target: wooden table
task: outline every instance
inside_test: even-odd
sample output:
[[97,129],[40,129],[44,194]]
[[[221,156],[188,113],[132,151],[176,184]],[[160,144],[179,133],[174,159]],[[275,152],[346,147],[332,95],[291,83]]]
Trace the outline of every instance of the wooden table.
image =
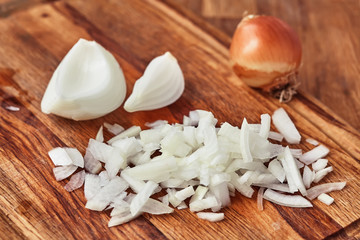
[[303,58],[300,73],[301,85],[300,90],[316,98],[356,129],[360,129],[360,40],[360,27],[357,23],[360,16],[360,4],[358,0],[335,1],[331,0],[279,1],[265,0],[261,1],[249,0],[244,1],[234,0],[165,0],[168,4],[192,19],[200,26],[225,45],[229,46],[232,35],[237,25],[245,14],[260,14],[276,16],[290,24],[298,34],[303,46]]
[[[226,239],[360,239],[360,161],[360,135],[356,128],[360,127],[359,81],[359,26],[357,22],[359,11],[358,1],[276,1],[220,1],[204,1],[167,0],[161,1],[121,0],[63,0],[57,1],[35,0],[1,0],[0,6],[0,239]],[[224,209],[225,219],[217,224],[199,220],[186,209],[167,216],[153,216],[146,214],[127,224],[107,229],[108,214],[90,211],[84,208],[85,200],[81,188],[70,194],[63,189],[65,182],[56,182],[52,173],[53,165],[47,155],[48,150],[58,146],[77,147],[83,154],[89,139],[95,136],[100,125],[104,122],[118,123],[126,127],[139,125],[159,119],[178,122],[191,110],[199,108],[212,111],[221,123],[227,121],[234,125],[240,126],[244,116],[251,122],[259,122],[259,114],[270,113],[280,107],[284,107],[298,127],[303,139],[299,147],[306,151],[312,148],[304,139],[313,137],[330,148],[329,161],[335,171],[325,178],[323,182],[348,181],[344,190],[330,194],[335,198],[335,203],[329,207],[316,200],[312,209],[294,209],[266,203],[264,212],[259,212],[256,207],[256,199],[247,199],[239,194],[232,198],[232,205]],[[127,82],[128,96],[136,79],[140,77],[149,61],[168,50],[176,56],[183,70],[186,81],[186,88],[182,97],[175,103],[166,108],[147,112],[127,113],[121,108],[104,117],[90,121],[76,122],[45,114],[40,111],[40,102],[50,77],[63,57],[80,37],[95,40],[111,52],[122,66]],[[303,81],[300,93],[287,106],[258,91],[247,87],[234,75],[229,65],[228,48],[231,33],[245,10],[251,13],[265,13],[283,18],[298,32],[303,43],[304,58],[300,76]],[[8,111],[7,106],[16,106],[21,109],[17,112]],[[226,9],[231,4],[230,21]]]

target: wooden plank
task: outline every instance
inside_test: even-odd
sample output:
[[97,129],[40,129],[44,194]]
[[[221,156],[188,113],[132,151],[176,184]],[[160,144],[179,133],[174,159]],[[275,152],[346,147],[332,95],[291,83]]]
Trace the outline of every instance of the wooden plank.
[[[2,231],[14,237],[74,239],[157,238],[186,238],[190,239],[211,238],[245,238],[252,239],[295,238],[324,238],[356,222],[360,215],[359,204],[348,199],[359,199],[359,177],[356,172],[360,164],[347,154],[339,144],[328,137],[333,129],[341,130],[341,126],[335,126],[330,119],[319,117],[327,124],[325,129],[319,128],[304,117],[295,107],[309,104],[304,100],[298,99],[293,105],[284,106],[296,123],[305,140],[309,135],[332,148],[328,159],[335,170],[324,182],[348,180],[350,184],[342,191],[331,194],[337,202],[329,207],[315,200],[313,209],[292,209],[276,206],[266,202],[264,212],[256,210],[256,200],[238,196],[232,199],[233,204],[224,210],[227,219],[218,223],[211,223],[199,220],[187,210],[178,211],[168,216],[154,216],[146,215],[128,224],[113,228],[107,229],[108,214],[89,211],[83,207],[85,200],[81,190],[68,194],[63,188],[64,183],[57,183],[52,174],[52,165],[47,156],[47,151],[56,146],[76,146],[83,152],[89,138],[95,136],[98,128],[103,122],[117,122],[127,127],[159,119],[166,119],[171,122],[180,121],[189,110],[200,108],[213,111],[220,123],[226,121],[239,126],[245,115],[250,122],[258,122],[260,113],[270,113],[280,106],[277,102],[245,86],[234,76],[228,63],[226,48],[193,24],[163,4],[155,1],[137,1],[110,1],[105,4],[98,1],[70,1],[44,5],[16,13],[0,22],[0,29],[4,34],[0,41],[0,54],[14,57],[0,58],[0,96],[1,104],[0,157],[2,161],[0,167],[0,210],[6,217],[0,218]],[[46,115],[40,112],[40,101],[51,74],[63,56],[79,37],[94,39],[112,52],[123,68],[130,92],[134,82],[142,73],[146,65],[152,58],[169,50],[178,58],[186,79],[186,90],[180,100],[167,108],[149,112],[127,113],[121,108],[102,118],[90,121],[76,122]],[[10,105],[20,106],[20,112],[9,112],[4,108]],[[304,143],[300,146],[305,150],[311,148],[309,144]],[[307,111],[314,115],[316,108],[310,107]]]

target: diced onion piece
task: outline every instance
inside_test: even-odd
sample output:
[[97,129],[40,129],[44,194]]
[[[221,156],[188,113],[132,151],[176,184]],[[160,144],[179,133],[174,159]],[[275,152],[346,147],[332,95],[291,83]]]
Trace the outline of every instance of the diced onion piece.
[[196,109],[195,111],[191,111],[189,112],[189,116],[191,124],[191,126],[195,126],[198,125],[200,117],[198,112]]
[[111,179],[108,184],[101,188],[96,194],[96,195],[89,200],[88,201],[85,206],[86,208],[97,211],[101,211],[105,209],[111,202],[116,196],[128,188],[128,185],[126,181],[125,181],[120,177],[116,177],[112,179]]
[[103,126],[102,125],[99,129],[95,138],[96,141],[103,142],[104,140],[103,130]]
[[203,199],[194,201],[190,203],[190,211],[195,212],[201,211],[205,209],[209,209],[215,207],[217,207],[219,204],[216,199],[216,197],[212,195],[212,196],[207,197]]
[[301,156],[299,160],[308,165],[314,162],[319,159],[324,157],[329,153],[329,149],[323,145],[320,145],[305,153]]
[[252,162],[253,160],[250,150],[249,141],[249,129],[248,124],[246,119],[244,117],[243,122],[241,127],[240,140],[240,148],[242,156],[245,162]]
[[66,191],[70,192],[75,190],[79,188],[83,185],[85,178],[85,171],[83,170],[71,176],[70,180],[64,187]]
[[281,142],[283,140],[284,136],[279,133],[272,131],[270,131],[268,137],[270,139]]
[[74,164],[72,160],[65,149],[65,148],[58,147],[49,151],[48,154],[55,166],[61,166]]
[[78,149],[74,148],[64,148],[66,152],[71,159],[72,160],[72,164],[82,168],[84,167],[84,160],[81,154]]
[[231,182],[234,186],[238,192],[239,192],[246,197],[251,198],[254,192],[254,190],[249,186],[245,184],[241,184],[238,182],[239,176],[234,172],[233,171],[231,178]]
[[68,165],[66,166],[55,167],[53,170],[53,171],[56,181],[60,181],[65,179],[74,173],[78,167],[79,166],[71,165]]
[[123,131],[119,134],[112,138],[108,141],[108,144],[111,144],[116,141],[120,139],[122,139],[128,137],[136,137],[141,132],[141,128],[138,126],[133,126],[129,128],[128,129]]
[[321,180],[329,173],[333,171],[333,167],[331,166],[324,169],[320,170],[319,171],[315,173],[315,177],[314,182],[317,183]]
[[259,133],[259,137],[260,136],[266,139],[268,138],[270,130],[271,119],[269,114],[262,114],[261,117],[261,125]]
[[270,189],[267,189],[264,194],[263,198],[274,203],[285,206],[292,207],[296,207],[300,208],[311,207],[313,206],[308,200],[303,197],[299,195],[287,195],[279,193]]
[[153,128],[157,128],[161,127],[169,122],[165,120],[157,120],[157,121],[149,123],[150,122],[146,122],[145,125],[146,127]]
[[97,141],[93,139],[90,139],[88,144],[87,151],[91,151],[90,152],[95,159],[100,161],[104,163],[106,163],[107,159],[111,154],[113,150],[113,147],[104,143]]
[[115,135],[117,135],[124,131],[124,127],[123,127],[120,125],[116,123],[112,125],[110,124],[105,122],[104,125],[107,130],[111,133]]
[[303,181],[306,188],[309,188],[311,184],[313,181],[314,175],[313,177],[314,173],[315,172],[311,171],[311,169],[307,166],[304,167],[303,176]]
[[307,191],[308,193],[307,197],[311,200],[315,199],[315,198],[321,194],[343,189],[346,185],[346,182],[335,182],[331,183],[327,183],[318,185],[311,188]]
[[[290,151],[294,158],[299,158],[302,154],[302,149],[291,149],[290,147]],[[305,165],[301,163],[303,167]]]
[[5,108],[10,111],[15,111],[15,112],[20,110],[20,108],[15,106],[6,106]]
[[190,186],[188,187],[176,192],[175,195],[175,197],[181,201],[182,201],[192,196],[195,192],[192,186]]
[[137,215],[142,208],[146,203],[151,195],[153,194],[155,190],[158,186],[158,184],[154,182],[150,181],[148,181],[144,186],[142,190],[135,196],[130,205],[130,210],[132,215],[135,216]]
[[107,171],[101,171],[98,175],[100,178],[100,186],[102,187],[108,184],[111,179]]
[[312,169],[315,171],[319,171],[323,169],[327,166],[328,162],[328,160],[326,159],[321,158],[316,161],[317,162],[312,163]]
[[168,206],[168,205],[153,199],[149,198],[141,209],[142,212],[145,212],[156,215],[165,214],[173,213],[174,209]]
[[92,198],[99,192],[101,188],[101,184],[100,183],[101,181],[100,176],[92,174],[87,174],[85,175],[84,186],[84,192],[86,200],[90,200]]
[[177,165],[176,160],[173,156],[169,158],[163,160],[153,161],[124,170],[125,171],[134,178],[141,180],[153,180],[168,174],[169,173],[177,170]]
[[317,197],[319,201],[320,201],[328,205],[331,205],[334,201],[334,199],[332,197],[325,193],[320,194],[318,197]]
[[278,130],[284,137],[288,143],[293,144],[299,144],[301,139],[301,137],[299,133],[294,124],[286,112],[283,108],[278,108],[274,113],[272,117],[273,122],[275,126]]
[[268,188],[274,190],[280,191],[281,192],[292,193],[289,188],[290,187],[286,184],[280,183],[272,183],[268,184],[254,184],[254,186],[256,186],[264,188]]
[[101,170],[102,166],[99,160],[95,159],[91,152],[90,153],[89,149],[86,149],[86,152],[84,158],[84,166],[87,171],[93,174],[95,174],[99,172]]
[[121,173],[121,177],[126,181],[127,181],[130,187],[135,193],[139,193],[143,188],[145,186],[145,182],[141,180],[136,179],[134,178],[125,171],[122,171]]
[[290,190],[292,190],[292,184],[300,191],[303,196],[307,195],[306,189],[303,182],[300,172],[292,155],[289,148],[290,147],[286,147],[284,151],[284,157],[282,161],[286,176],[287,179],[289,184]]
[[307,142],[315,146],[316,146],[320,143],[316,140],[311,138],[307,138],[306,141]]
[[177,206],[177,210],[178,208],[179,210],[188,208],[188,207],[184,201],[183,201]]
[[275,159],[271,161],[268,166],[268,170],[282,183],[284,182],[285,178],[285,172],[279,161],[276,159]]
[[126,167],[126,159],[124,158],[121,150],[117,148],[114,148],[109,155],[106,160],[105,167],[108,173],[110,178],[111,178],[115,177],[118,173],[120,169],[122,169]]
[[208,190],[208,188],[204,186],[199,185],[196,189],[194,195],[193,194],[190,200],[190,204],[191,203],[194,201],[203,199]]
[[176,191],[175,189],[169,189],[171,188],[167,189],[168,197],[169,195],[168,199],[170,203],[173,207],[177,207],[180,203],[181,204],[182,201],[178,199],[175,197]]
[[198,214],[197,212],[197,216],[201,219],[203,219],[211,222],[215,222],[220,221],[224,219],[224,213],[219,213],[203,212],[199,212]]
[[133,216],[130,212],[130,211],[123,215],[118,215],[114,216],[110,219],[108,223],[108,227],[111,227],[123,224],[128,222],[136,218],[142,214],[140,213],[136,214],[138,215]]
[[261,187],[258,191],[257,200],[257,204],[258,210],[263,211],[263,197],[265,189],[266,188]]
[[219,205],[218,209],[216,208],[212,208],[212,211],[216,212],[216,211],[220,210],[221,207],[224,207],[230,205],[231,202],[230,197],[229,190],[227,186],[227,182],[224,182],[215,186],[210,186],[209,188],[210,190],[214,195],[220,204]]

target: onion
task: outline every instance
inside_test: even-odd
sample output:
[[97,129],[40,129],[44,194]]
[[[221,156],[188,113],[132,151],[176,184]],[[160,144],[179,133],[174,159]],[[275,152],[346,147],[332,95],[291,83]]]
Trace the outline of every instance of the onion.
[[155,190],[158,186],[159,185],[154,182],[150,181],[148,181],[144,186],[140,192],[135,196],[130,205],[130,211],[133,216],[136,216],[142,208],[146,203],[151,195],[153,194]]
[[83,185],[85,178],[85,171],[83,170],[71,176],[70,180],[64,187],[66,191],[70,192],[75,190],[79,188]]
[[318,196],[318,200],[328,205],[331,205],[334,201],[334,199],[328,195],[324,193],[323,193]]
[[204,212],[201,212],[197,213],[197,216],[201,219],[203,219],[211,222],[215,222],[220,221],[224,219],[224,213],[216,213]]
[[[270,16],[259,16],[249,15],[240,22],[234,34],[230,48],[230,55],[232,62],[234,71],[239,77],[243,81],[248,85],[252,87],[260,88],[268,92],[276,92],[281,101],[289,101],[294,93],[297,86],[297,72],[301,62],[301,57],[302,53],[300,40],[296,34],[289,25],[277,18]],[[287,90],[280,94],[286,87]]]
[[324,157],[329,153],[329,149],[323,145],[320,145],[303,154],[299,159],[301,161],[307,165],[308,165],[314,162],[319,159]]
[[129,112],[158,109],[169,105],[176,101],[183,93],[185,86],[184,76],[176,58],[169,52],[165,52],[167,53],[155,58],[150,62],[141,78],[136,81],[132,93],[126,101],[124,105],[124,109]]
[[101,211],[105,209],[112,201],[116,196],[128,188],[128,184],[120,177],[115,177],[106,185],[99,190],[86,204],[85,207],[89,209],[97,211]]
[[283,108],[278,108],[274,113],[272,117],[273,118],[273,122],[275,126],[284,137],[288,143],[292,144],[296,144],[300,143],[301,137],[300,133],[299,133],[294,124],[286,112]]
[[326,159],[320,158],[322,159],[318,159],[316,162],[312,163],[312,167],[314,171],[319,171],[323,169],[327,166],[328,162],[328,160]]
[[104,125],[107,130],[111,133],[115,135],[117,135],[121,133],[123,130],[124,132],[124,128],[121,125],[117,124],[116,123],[112,125],[108,123],[105,122]]
[[60,181],[65,179],[75,172],[78,167],[79,166],[71,165],[67,165],[65,166],[55,167],[53,170],[53,171],[56,181]]
[[265,189],[264,187],[260,187],[259,191],[258,189],[257,202],[257,206],[260,211],[263,211],[263,197]]
[[52,113],[59,116],[76,120],[85,120],[97,118],[107,114],[118,108],[122,103],[126,94],[126,85],[123,73],[118,63],[111,53],[94,41],[88,41],[81,38],[71,49],[58,66],[53,75],[44,94],[41,104],[41,109],[44,113],[48,114]]
[[344,188],[346,184],[346,182],[335,182],[333,183],[328,183],[315,186],[307,190],[308,195],[306,196],[311,200],[312,200],[316,198],[318,196],[323,193],[326,193],[337,190],[340,190]]
[[303,208],[307,207],[311,207],[313,206],[308,200],[303,197],[299,195],[289,195],[281,194],[277,192],[270,189],[267,189],[264,194],[263,198],[267,200],[275,203],[280,205],[292,207],[299,207]]

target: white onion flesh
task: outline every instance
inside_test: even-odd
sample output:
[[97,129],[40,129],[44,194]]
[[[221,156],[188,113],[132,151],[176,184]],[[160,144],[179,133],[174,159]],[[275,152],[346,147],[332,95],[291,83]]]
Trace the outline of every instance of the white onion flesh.
[[323,179],[327,174],[333,171],[333,167],[331,166],[326,168],[325,168],[316,172],[315,175],[314,182],[317,183]]
[[20,110],[20,108],[15,106],[6,106],[5,108],[10,111],[16,112]]
[[113,134],[116,135],[120,134],[121,132],[125,130],[124,127],[123,127],[120,125],[116,123],[111,125],[111,124],[105,122],[104,125],[104,126],[107,130],[108,131]]
[[182,94],[184,90],[185,83],[182,71],[175,57],[170,52],[166,52],[165,54],[155,58],[150,62],[141,78],[136,81],[132,93],[126,101],[124,105],[124,109],[129,112],[158,109],[169,105],[176,101]]
[[70,180],[64,187],[66,191],[70,192],[75,190],[81,187],[82,187],[83,184],[85,179],[85,171],[83,170],[71,176]]
[[218,213],[204,212],[201,212],[197,213],[197,216],[201,219],[206,220],[211,222],[215,222],[220,221],[224,219],[224,213]]
[[319,171],[323,169],[327,166],[328,162],[328,160],[326,159],[321,158],[316,161],[312,163],[312,169],[315,171]]
[[278,130],[284,137],[288,143],[293,144],[299,144],[301,139],[300,133],[299,133],[294,124],[286,112],[283,108],[278,108],[274,113],[272,117],[273,122],[275,126]]
[[311,200],[315,199],[315,198],[321,194],[343,189],[345,187],[346,183],[347,182],[335,182],[331,183],[327,183],[315,186],[307,190],[308,194],[307,197]]
[[99,129],[95,138],[96,141],[103,142],[104,140],[103,130],[103,126],[102,125]]
[[97,211],[101,211],[105,209],[112,201],[116,196],[128,188],[128,184],[121,178],[120,177],[116,177],[111,180],[108,184],[103,187],[91,198],[87,202],[85,206],[86,208]]
[[71,165],[68,165],[64,166],[55,167],[53,170],[53,171],[56,181],[61,181],[67,178],[73,174],[76,170],[78,167],[79,166]]
[[320,145],[305,153],[301,156],[299,160],[308,165],[314,162],[319,159],[324,157],[329,153],[329,149],[323,145]]
[[303,176],[303,181],[306,188],[309,188],[315,177],[315,173],[312,171],[311,170],[308,166],[306,166],[304,167]]
[[318,200],[326,204],[327,205],[331,205],[334,201],[334,199],[332,197],[325,193],[323,193],[318,196]]
[[260,187],[258,191],[257,200],[257,204],[258,210],[263,211],[263,197],[265,189],[264,187]]
[[319,142],[316,140],[311,138],[307,138],[306,141],[307,142],[315,146],[319,145]]
[[[165,121],[161,120],[148,124],[151,128],[143,131],[138,125],[124,130],[106,143],[90,139],[84,158],[84,164],[86,172],[84,183],[84,193],[87,200],[86,207],[98,211],[112,209],[109,227],[124,223],[133,219],[145,212],[152,214],[165,214],[173,212],[173,207],[180,209],[188,208],[188,202],[190,211],[196,212],[207,210],[217,212],[222,208],[231,204],[231,199],[237,191],[244,196],[250,198],[254,195],[255,187],[267,189],[264,193],[258,192],[259,209],[261,209],[262,198],[287,206],[300,207],[308,207],[312,204],[296,193],[299,189],[302,194],[315,199],[319,194],[345,186],[330,185],[319,189],[313,188],[308,189],[314,180],[319,180],[332,170],[332,167],[325,168],[327,160],[319,160],[313,163],[313,169],[320,169],[316,173],[293,157],[301,155],[301,149],[291,149],[278,144],[271,144],[266,136],[271,119],[265,115],[262,118],[262,124],[250,124],[244,119],[242,128],[235,127],[226,122],[222,124],[220,128],[216,128],[217,120],[212,113],[202,110],[190,111],[186,124],[169,124]],[[81,166],[82,156],[75,148],[69,151],[64,148],[58,148],[51,154],[54,164],[69,164],[59,167],[61,178],[70,176],[76,169],[75,163]],[[154,193],[159,193],[161,202],[150,198]],[[166,189],[167,194],[162,196],[162,189]],[[75,182],[71,179],[68,183],[75,186]],[[302,177],[299,173],[304,168]],[[73,178],[79,178],[76,173]]]
[[270,139],[280,142],[283,140],[284,136],[279,133],[272,131],[270,131],[268,137]]
[[118,63],[111,53],[94,41],[88,41],[81,38],[70,50],[58,66],[53,75],[44,94],[41,104],[41,109],[44,113],[48,114],[52,113],[59,116],[76,120],[85,120],[97,118],[106,115],[119,107],[122,103],[126,94],[126,85],[123,73]]
[[311,207],[313,206],[308,200],[303,197],[299,195],[289,195],[281,194],[277,192],[270,189],[267,189],[264,194],[263,197],[263,198],[267,200],[275,203],[281,205],[291,207],[297,207],[302,208]]
[[144,186],[140,192],[135,196],[130,205],[130,211],[133,216],[136,216],[142,208],[146,203],[151,195],[153,194],[155,190],[158,186],[159,185],[154,182],[150,181],[148,181]]

